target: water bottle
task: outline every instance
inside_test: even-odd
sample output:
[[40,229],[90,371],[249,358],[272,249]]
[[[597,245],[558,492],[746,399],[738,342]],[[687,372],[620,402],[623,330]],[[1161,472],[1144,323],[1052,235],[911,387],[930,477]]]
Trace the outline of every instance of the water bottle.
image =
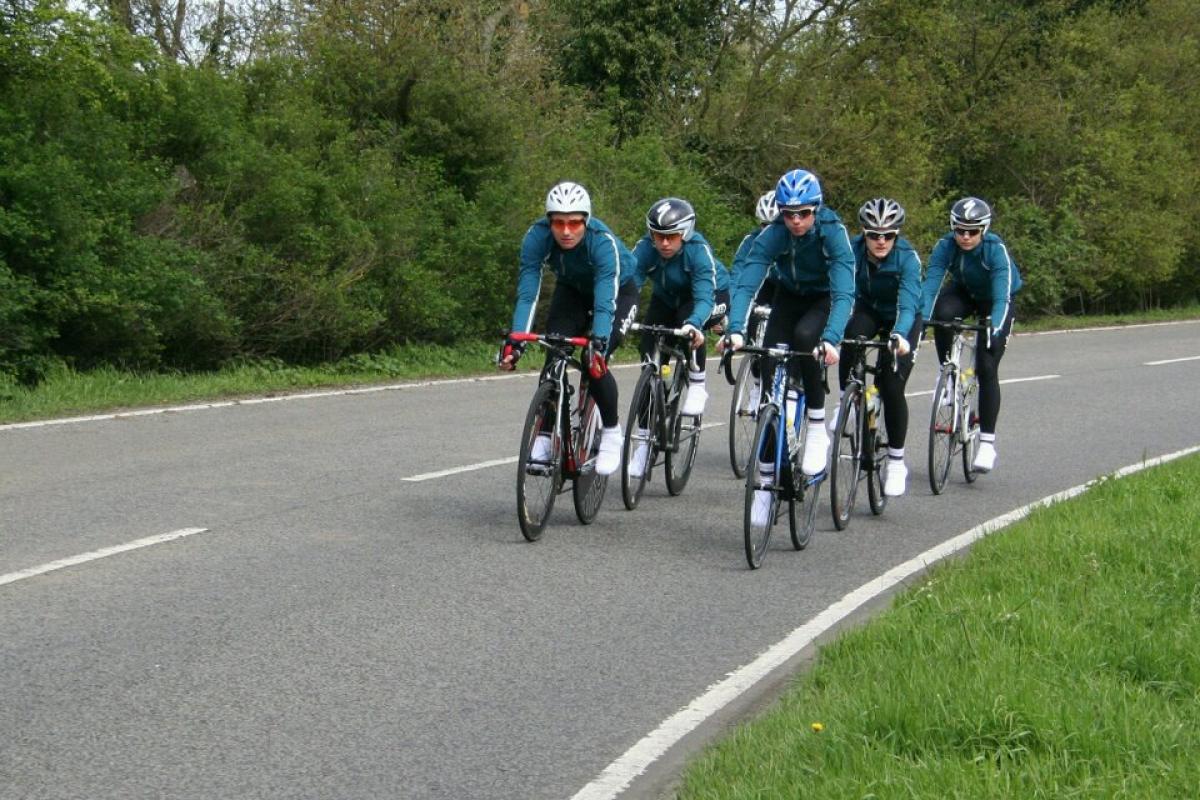
[[798,435],[800,430],[801,420],[798,413],[799,403],[799,393],[797,389],[790,387],[786,390],[785,409],[785,417],[787,426],[791,429]]

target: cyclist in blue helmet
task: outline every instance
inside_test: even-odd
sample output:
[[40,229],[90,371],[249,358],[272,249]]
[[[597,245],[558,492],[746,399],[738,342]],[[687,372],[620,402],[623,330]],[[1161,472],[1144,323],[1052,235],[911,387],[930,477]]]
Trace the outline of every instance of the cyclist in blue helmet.
[[[807,170],[795,169],[782,176],[776,187],[775,199],[780,215],[755,238],[732,293],[729,334],[718,347],[741,348],[752,303],[773,267],[776,285],[765,339],[770,346],[780,342],[798,350],[810,350],[828,366],[839,362],[838,346],[853,308],[855,287],[854,258],[846,228],[836,213],[823,205],[822,189],[818,178]],[[801,469],[807,475],[817,475],[827,468],[829,439],[825,426],[825,392],[818,363],[805,359],[800,365],[809,417]],[[770,492],[764,491],[751,509],[757,514],[770,507]],[[775,476],[761,476],[767,482]]]
[[[592,215],[591,197],[581,184],[565,180],[552,186],[546,198],[545,216],[535,221],[527,231],[521,247],[516,306],[511,327],[512,332],[532,331],[544,267],[556,275],[556,284],[543,330],[566,336],[590,335],[593,352],[601,354],[600,375],[589,383],[603,422],[596,472],[606,476],[619,470],[623,436],[619,421],[617,382],[603,364],[620,343],[625,328],[614,320],[627,321],[634,317],[637,291],[632,279],[634,260],[626,245],[602,222]],[[525,344],[508,338],[501,349],[499,364],[501,370],[514,370]],[[534,443],[534,459],[544,458],[551,446],[548,435]]]
[[[644,321],[648,324],[681,327],[689,331],[694,355],[689,368],[689,388],[680,414],[695,416],[703,414],[707,399],[705,372],[705,337],[703,331],[724,316],[729,301],[729,277],[727,269],[715,256],[711,246],[696,228],[697,213],[688,201],[673,196],[655,201],[646,214],[647,233],[633,248],[635,267],[633,281],[640,288],[648,279],[652,285],[652,293]],[[641,476],[645,470],[649,449],[646,431],[640,431],[640,444],[631,456],[630,475]],[[644,358],[653,345],[654,337],[647,333],[642,336],[641,351]]]
[[[980,445],[973,463],[974,469],[980,472],[992,471],[996,463],[995,434],[1001,399],[998,370],[1014,320],[1012,298],[1022,287],[1021,276],[1002,239],[989,231],[993,215],[990,205],[978,197],[965,197],[954,203],[950,213],[951,230],[939,240],[932,251],[923,285],[922,311],[927,318],[944,321],[971,316],[990,319],[986,342],[976,349],[975,368],[979,383]],[[940,363],[948,356],[952,338],[951,331],[935,329],[935,342]]]
[[[887,198],[874,198],[863,204],[857,215],[863,232],[851,241],[856,263],[856,306],[845,331],[846,338],[888,336],[895,351],[895,369],[892,350],[882,351],[875,379],[883,403],[888,442],[888,465],[884,487],[885,495],[896,496],[904,494],[907,475],[904,452],[908,422],[908,408],[904,392],[914,361],[913,348],[919,340],[923,324],[919,313],[921,297],[921,264],[915,248],[899,233],[907,214],[897,201]],[[848,345],[844,348],[838,384],[844,389],[855,354]]]

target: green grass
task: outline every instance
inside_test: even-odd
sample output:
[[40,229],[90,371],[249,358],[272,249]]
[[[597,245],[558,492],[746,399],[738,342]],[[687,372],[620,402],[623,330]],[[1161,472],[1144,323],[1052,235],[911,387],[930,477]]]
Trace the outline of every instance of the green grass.
[[[294,367],[275,362],[248,363],[208,373],[139,373],[108,368],[79,372],[64,366],[50,373],[41,384],[31,389],[0,378],[0,423],[57,417],[135,407],[183,403],[331,387],[341,387],[395,381],[475,375],[492,371],[491,362],[498,348],[498,342],[478,342],[452,346],[418,345],[399,347],[382,354],[355,356],[333,364],[310,367]],[[1049,318],[1019,324],[1019,331],[1027,331],[1200,318],[1200,306],[1167,311],[1113,317]],[[637,360],[636,349],[629,342],[618,352],[618,361]],[[540,358],[527,358],[521,363],[527,370],[541,364]]]
[[1055,330],[1071,330],[1083,328],[1126,325],[1200,319],[1200,306],[1194,306],[1148,311],[1135,314],[1097,315],[1091,316],[1046,316],[1029,320],[1017,319],[1017,333]]
[[1194,798],[1200,790],[1200,516],[1200,457],[1193,456],[1128,478],[1104,481],[1080,498],[1032,514],[1028,519],[975,545],[967,559],[935,568],[925,583],[899,596],[889,611],[824,648],[814,668],[800,676],[771,713],[738,729],[691,764],[683,776],[678,798]]

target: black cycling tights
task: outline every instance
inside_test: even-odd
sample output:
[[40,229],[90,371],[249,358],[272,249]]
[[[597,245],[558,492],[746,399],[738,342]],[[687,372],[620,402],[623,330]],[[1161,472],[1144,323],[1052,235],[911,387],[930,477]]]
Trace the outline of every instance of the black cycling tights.
[[[992,335],[990,347],[976,347],[975,369],[979,384],[980,432],[994,435],[1000,409],[1001,393],[998,372],[998,365],[1005,351],[1013,320],[1010,313],[1001,330]],[[990,312],[990,304],[981,304],[972,299],[964,288],[951,284],[943,289],[935,305],[932,318],[941,321],[951,321],[957,318],[967,319],[971,317],[982,319]],[[939,363],[943,363],[949,354],[953,336],[951,331],[937,327],[935,331],[935,341]],[[981,336],[979,344],[985,343]]]
[[[879,390],[884,408],[884,414],[889,446],[898,450],[905,446],[909,415],[905,392],[906,383],[913,367],[915,356],[914,349],[898,359],[897,369],[893,370],[891,352],[883,349],[878,360],[879,369],[875,376],[875,383]],[[845,330],[845,338],[889,336],[894,324],[894,320],[885,320],[873,309],[861,305],[856,308]],[[844,390],[857,348],[847,344],[842,349],[839,365],[839,384]],[[906,335],[911,347],[916,348],[922,327],[919,315],[913,326]]]

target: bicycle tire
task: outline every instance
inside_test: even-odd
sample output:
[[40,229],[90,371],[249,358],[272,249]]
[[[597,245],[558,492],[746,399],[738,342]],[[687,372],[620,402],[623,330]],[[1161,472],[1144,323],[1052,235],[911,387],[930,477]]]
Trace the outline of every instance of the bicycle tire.
[[963,438],[962,455],[962,465],[965,479],[967,483],[974,483],[979,474],[974,468],[974,460],[979,448],[980,436],[978,405],[979,401],[978,382],[972,371],[969,376],[964,378],[964,385],[961,403],[963,410],[960,424]]
[[544,381],[536,389],[525,420],[519,452],[517,478],[517,501],[518,521],[523,535],[530,543],[540,539],[563,481],[562,468],[563,453],[559,425],[553,424],[551,432],[551,456],[548,462],[531,462],[531,451],[538,436],[542,433],[545,421],[557,419],[557,387],[553,382]]
[[887,506],[888,498],[884,491],[889,463],[886,425],[882,412],[876,414],[874,427],[870,427],[869,420],[865,426],[863,448],[867,480],[869,505],[873,515],[881,515]]
[[577,449],[576,459],[579,469],[573,480],[572,492],[576,515],[581,524],[587,525],[594,521],[602,504],[607,488],[608,476],[596,474],[595,466],[599,451],[600,435],[603,426],[598,408],[593,398],[589,395],[586,399],[582,415],[582,429],[579,433],[580,445]]
[[[629,411],[623,445],[621,475],[622,499],[627,510],[634,510],[637,506],[652,472],[657,457],[658,407],[654,397],[655,384],[658,379],[653,367],[649,365],[643,368],[635,387]],[[629,468],[636,446],[643,442],[647,443],[649,450],[644,469],[640,476],[631,476]],[[642,419],[646,420],[645,439],[638,434]]]
[[678,496],[686,487],[695,462],[701,430],[702,415],[689,416],[679,413],[686,400],[688,388],[687,365],[681,356],[676,359],[674,377],[677,392],[673,392],[675,399],[668,408],[665,429],[669,438],[664,447],[665,455],[664,473],[668,492],[671,496]]
[[[802,485],[798,485],[793,493],[792,507],[789,511],[790,530],[793,547],[797,551],[805,549],[810,542],[815,528],[820,490],[825,481],[823,477],[812,478],[803,476],[797,462],[792,474],[798,476]],[[795,508],[796,504],[802,504],[799,513]]]
[[831,490],[830,503],[835,528],[840,531],[848,526],[853,510],[861,470],[863,449],[862,444],[862,388],[857,382],[851,382],[843,393],[838,412],[838,420],[834,434],[829,477]]
[[753,356],[747,355],[742,360],[735,383],[730,407],[729,428],[729,449],[731,465],[734,475],[738,478],[744,478],[746,474],[746,466],[750,458],[751,447],[757,419],[757,397],[753,402],[753,407],[747,411],[748,400],[746,396],[754,387],[754,378],[751,371]]
[[955,444],[955,410],[953,405],[944,405],[943,399],[953,381],[954,368],[946,364],[942,369],[935,387],[931,410],[928,445],[928,472],[931,491],[936,495],[943,491],[948,477]]
[[[767,443],[773,435],[781,435],[778,424],[779,412],[773,404],[761,408],[754,438],[750,461],[747,465],[744,516],[744,547],[747,563],[751,569],[758,569],[761,565],[768,546],[780,503],[778,485],[769,487],[772,493],[771,510],[764,525],[755,525],[751,519],[756,490],[760,489],[759,480],[760,466]],[[769,456],[774,470],[774,448],[770,448]],[[776,474],[777,483],[781,476]]]

